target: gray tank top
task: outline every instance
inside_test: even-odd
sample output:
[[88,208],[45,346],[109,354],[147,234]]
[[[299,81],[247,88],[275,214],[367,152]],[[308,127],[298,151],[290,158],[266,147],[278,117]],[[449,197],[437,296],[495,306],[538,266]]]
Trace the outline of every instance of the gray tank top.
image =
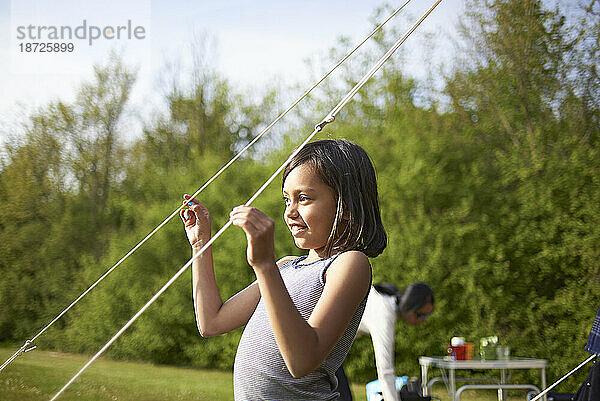
[[[343,335],[327,357],[317,369],[302,378],[293,378],[286,367],[275,340],[263,300],[259,301],[256,309],[245,328],[238,347],[234,365],[234,395],[236,401],[249,400],[253,401],[262,400],[276,401],[283,400],[336,400],[339,396],[335,374],[345,358],[352,344],[366,304],[368,293],[359,305]],[[306,264],[299,263],[307,257],[300,257],[285,264],[280,270],[284,282],[293,302],[304,319],[308,320],[323,291],[325,272],[337,255]]]

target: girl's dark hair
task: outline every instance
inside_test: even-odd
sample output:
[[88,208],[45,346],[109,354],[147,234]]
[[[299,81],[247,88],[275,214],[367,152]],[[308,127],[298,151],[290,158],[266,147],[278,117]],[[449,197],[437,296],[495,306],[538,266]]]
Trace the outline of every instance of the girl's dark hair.
[[[410,285],[403,291],[397,291],[396,294],[397,303],[399,311],[403,313],[410,311],[417,311],[425,305],[430,303],[434,305],[434,294],[432,289],[426,284],[422,282],[418,282]],[[378,288],[379,284],[375,284],[374,287],[379,292]]]
[[374,257],[380,254],[385,248],[387,244],[387,237],[381,220],[375,171],[369,157],[361,147],[345,139],[323,140],[309,143],[300,150],[287,165],[283,173],[282,186],[290,172],[295,168],[301,165],[309,165],[325,184],[332,188],[336,195],[337,206],[336,217],[325,248],[326,255],[352,250],[358,250],[370,257]]

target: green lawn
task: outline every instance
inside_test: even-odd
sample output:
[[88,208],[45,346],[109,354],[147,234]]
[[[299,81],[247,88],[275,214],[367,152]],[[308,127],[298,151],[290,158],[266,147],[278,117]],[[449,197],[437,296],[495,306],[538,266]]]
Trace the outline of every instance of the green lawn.
[[[202,370],[155,365],[146,363],[114,361],[101,358],[92,364],[66,391],[58,400],[116,400],[139,401],[200,401],[233,400],[232,372]],[[0,373],[0,401],[18,401],[49,400],[89,360],[88,356],[34,350],[16,359]],[[13,354],[16,348],[0,348],[0,359],[2,363]],[[365,400],[364,385],[353,385],[357,401]]]
[[[59,399],[64,400],[133,400],[144,401],[183,400],[204,400],[208,401],[223,400],[233,400],[232,377],[231,373],[160,366],[143,363],[122,362],[100,359],[90,366],[69,388]],[[89,360],[88,356],[49,352],[35,350],[20,357],[0,373],[0,400],[9,401],[48,400]],[[5,361],[14,350],[0,349],[0,360]]]
[[[114,361],[106,359],[99,359],[90,366],[69,388],[59,399],[67,401],[110,400],[143,401],[210,401],[233,400],[232,372],[225,372],[161,366],[145,363]],[[19,357],[0,373],[0,401],[28,401],[48,400],[89,360],[90,356],[50,352],[35,350]],[[466,393],[461,399],[468,401],[491,401],[496,399],[493,390],[485,393]],[[356,401],[366,401],[365,385],[354,383],[352,389]],[[0,348],[0,359],[2,363],[14,352],[16,348]],[[449,398],[442,385],[434,389],[434,394],[440,396],[442,401],[448,401]],[[525,400],[524,394],[508,400]]]

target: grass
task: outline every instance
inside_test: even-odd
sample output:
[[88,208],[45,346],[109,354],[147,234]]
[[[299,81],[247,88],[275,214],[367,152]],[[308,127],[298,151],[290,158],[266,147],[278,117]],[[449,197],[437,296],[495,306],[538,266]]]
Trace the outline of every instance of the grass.
[[[58,399],[62,401],[98,401],[103,400],[152,401],[200,401],[233,400],[232,372],[204,370],[155,365],[148,363],[116,361],[100,358],[89,367]],[[16,359],[0,373],[0,401],[28,401],[49,400],[80,370],[90,358],[89,356],[35,350]],[[492,401],[496,399],[494,390],[480,393],[465,393],[461,400],[470,401]],[[366,401],[365,384],[352,383],[352,392],[356,401]],[[434,389],[434,394],[440,397],[442,401],[449,401],[449,396],[441,384]],[[12,355],[16,348],[0,348],[0,359],[2,363]],[[509,397],[509,401],[525,399],[521,392],[519,397]]]
[[[116,400],[139,401],[200,401],[233,400],[232,372],[203,370],[155,365],[148,363],[116,361],[101,358],[96,361],[60,396],[58,400],[71,401],[78,400],[83,401]],[[0,373],[0,401],[27,401],[50,400],[89,360],[91,356],[34,350],[19,357]],[[364,385],[353,384],[356,401],[365,401]],[[2,363],[15,352],[16,348],[0,348],[0,359]]]
[[[95,362],[61,395],[60,400],[130,400],[147,401],[180,400],[184,401],[201,400],[211,401],[220,400],[233,400],[232,374],[227,372],[200,370],[161,366],[145,363],[115,361],[100,359]],[[40,351],[36,350],[15,359],[0,375],[0,400],[9,401],[49,400],[89,360],[89,356]],[[15,350],[0,349],[0,359],[6,360]]]

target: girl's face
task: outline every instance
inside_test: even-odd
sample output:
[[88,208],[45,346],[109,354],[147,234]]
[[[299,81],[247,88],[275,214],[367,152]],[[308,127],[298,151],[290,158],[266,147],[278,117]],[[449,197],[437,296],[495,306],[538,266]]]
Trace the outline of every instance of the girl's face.
[[404,314],[403,318],[406,322],[408,324],[412,326],[416,326],[424,323],[427,318],[433,311],[434,307],[432,303],[427,303],[420,308],[416,311],[412,310],[409,311]]
[[336,215],[337,203],[334,190],[322,181],[309,165],[303,164],[293,169],[287,176],[283,186],[283,195],[286,205],[284,219],[294,239],[296,246],[302,249],[309,249],[309,260],[325,257],[324,252]]

